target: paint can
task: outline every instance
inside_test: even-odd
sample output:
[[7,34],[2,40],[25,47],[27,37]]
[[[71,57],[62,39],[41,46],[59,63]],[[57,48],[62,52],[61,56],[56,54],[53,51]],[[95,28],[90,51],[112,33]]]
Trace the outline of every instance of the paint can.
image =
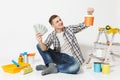
[[102,64],[102,73],[105,74],[109,74],[110,72],[110,64],[109,63],[106,63]]
[[36,53],[29,53],[28,55],[27,53],[28,59],[28,63],[30,64],[34,64],[34,58]]
[[85,27],[86,26],[93,26],[94,20],[94,16],[92,15],[86,15],[84,18]]
[[102,71],[101,62],[94,62],[94,72],[101,72]]

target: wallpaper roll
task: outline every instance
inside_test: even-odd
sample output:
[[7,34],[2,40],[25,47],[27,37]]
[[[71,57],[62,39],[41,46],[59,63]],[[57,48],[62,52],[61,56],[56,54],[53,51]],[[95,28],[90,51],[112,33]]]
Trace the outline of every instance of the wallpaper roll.
[[27,67],[21,70],[21,74],[23,74],[24,75],[29,73],[33,71],[33,68],[29,66],[30,67]]

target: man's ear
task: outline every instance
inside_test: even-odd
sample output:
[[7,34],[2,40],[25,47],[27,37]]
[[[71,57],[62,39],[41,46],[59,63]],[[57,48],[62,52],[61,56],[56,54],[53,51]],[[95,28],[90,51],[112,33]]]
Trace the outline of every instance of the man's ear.
[[51,25],[54,29],[54,25],[52,24]]

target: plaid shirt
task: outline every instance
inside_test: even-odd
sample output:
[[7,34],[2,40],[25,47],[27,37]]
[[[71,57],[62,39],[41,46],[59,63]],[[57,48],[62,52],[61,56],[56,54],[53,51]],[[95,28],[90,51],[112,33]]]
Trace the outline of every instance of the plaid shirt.
[[[84,26],[84,25],[85,24],[81,23],[77,25],[72,25],[65,27],[64,26],[64,31],[63,35],[68,42],[72,50],[71,49],[74,58],[81,64],[85,61],[81,52],[79,45],[75,36],[75,33],[77,33],[82,30],[88,27]],[[46,45],[49,49],[50,47],[53,43],[54,50],[58,52],[60,52],[61,49],[59,40],[58,39],[56,35],[56,32],[54,31],[50,34],[49,34],[45,42]]]

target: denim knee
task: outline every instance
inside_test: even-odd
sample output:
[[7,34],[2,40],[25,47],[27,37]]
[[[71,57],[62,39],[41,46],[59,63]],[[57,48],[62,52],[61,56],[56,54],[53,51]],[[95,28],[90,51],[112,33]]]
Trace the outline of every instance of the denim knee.
[[42,51],[40,47],[39,48],[39,44],[36,45],[36,46],[38,50],[40,55],[41,55],[43,59],[45,64],[47,64],[51,62],[53,62],[53,61],[50,55],[49,56],[49,52],[45,51]]
[[75,74],[79,72],[80,68],[80,64],[79,63],[75,63],[75,64],[70,67],[69,66],[68,73],[73,74]]
[[39,52],[43,52],[40,47],[38,43],[36,46],[36,47]]
[[38,43],[36,46],[36,47],[39,52],[40,56],[41,54],[42,56],[43,52],[40,47]]

